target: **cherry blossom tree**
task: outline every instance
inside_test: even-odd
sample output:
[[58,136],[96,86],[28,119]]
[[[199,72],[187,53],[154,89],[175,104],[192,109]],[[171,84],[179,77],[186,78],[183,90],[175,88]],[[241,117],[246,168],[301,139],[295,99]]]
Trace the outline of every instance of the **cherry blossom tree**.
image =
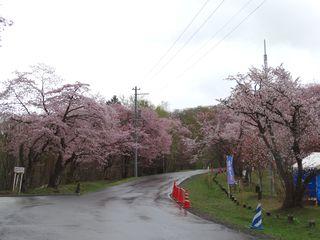
[[[160,118],[152,107],[146,106],[148,107],[141,107],[139,113],[139,118],[137,126],[138,138],[137,144],[138,150],[139,168],[147,170],[155,166],[156,162],[162,160],[165,155],[169,154],[172,140],[169,132],[171,124],[171,120],[166,118]],[[129,105],[122,105],[118,103],[108,104],[116,111],[119,121],[119,127],[121,130],[121,137],[116,146],[117,152],[117,156],[113,157],[120,157],[122,162],[123,177],[127,177],[129,173],[129,167],[133,165],[133,151],[136,145],[134,137],[134,113],[132,107]]]
[[198,160],[199,153],[198,152],[198,145],[196,139],[192,138],[192,132],[185,126],[182,123],[179,118],[172,118],[171,121],[170,133],[172,137],[172,142],[169,159],[168,166],[169,170],[174,171],[183,169],[190,166],[190,165],[195,164]]
[[263,141],[259,136],[259,132],[255,129],[248,127],[244,132],[243,137],[241,141],[241,161],[247,170],[255,169],[258,174],[259,182],[260,189],[262,190],[262,181],[264,170],[266,170],[269,165],[273,166],[273,162],[272,157],[270,153],[266,147]]
[[[6,134],[8,140],[7,149],[17,159],[17,164],[26,167],[26,171],[24,183],[24,187],[33,187],[35,166],[48,156],[53,160],[50,169],[48,179],[48,187],[57,188],[63,178],[68,181],[73,180],[80,167],[90,165],[100,167],[106,171],[116,164],[122,163],[123,177],[128,177],[133,166],[133,149],[138,146],[139,162],[139,167],[148,173],[152,173],[171,154],[173,137],[178,134],[181,153],[179,157],[188,162],[192,161],[192,155],[194,144],[194,140],[190,138],[188,130],[182,126],[178,119],[173,119],[168,115],[160,117],[154,107],[146,101],[140,106],[138,126],[138,142],[135,144],[133,118],[134,114],[132,106],[122,104],[114,97],[112,101],[107,102],[99,97],[92,97],[87,84],[77,82],[72,84],[64,84],[62,79],[48,66],[40,64],[32,67],[29,72],[15,72],[15,78],[5,82],[4,89],[0,94],[0,105],[3,121],[1,125]],[[66,171],[69,175],[65,179]]]
[[170,121],[165,118],[159,118],[157,114],[153,109],[149,108],[141,108],[141,117],[139,135],[138,133],[140,147],[139,148],[139,154],[142,158],[144,160],[144,164],[148,165],[159,156],[166,154],[169,154],[172,139],[169,133]]
[[57,87],[57,84],[61,79],[55,75],[53,70],[43,65],[39,65],[32,68],[32,72],[16,72],[17,77],[7,82],[5,91],[2,94],[1,106],[4,114],[9,124],[8,132],[11,136],[9,145],[15,153],[19,153],[22,159],[27,155],[27,178],[26,185],[30,187],[32,180],[32,169],[35,162],[39,160],[40,156],[47,151],[55,155],[56,159],[54,168],[49,179],[49,187],[57,187],[65,170],[68,165],[76,166],[85,161],[96,161],[103,162],[113,150],[113,146],[118,139],[117,130],[117,118],[116,114],[112,108],[91,98],[88,93],[88,86],[82,83],[68,84]]
[[219,166],[225,166],[225,155],[230,154],[234,156],[234,165],[236,172],[236,174],[240,174],[242,171],[243,165],[240,160],[242,149],[242,140],[244,135],[244,131],[245,127],[243,123],[243,118],[236,115],[224,106],[218,105],[213,108],[211,112],[202,113],[198,115],[198,119],[199,123],[202,127],[201,130],[204,137],[200,142],[202,146],[201,149],[213,149],[218,155]]
[[[313,93],[306,87],[300,84],[299,79],[293,79],[289,72],[285,70],[282,66],[275,68],[261,69],[252,68],[247,75],[239,74],[228,79],[235,81],[236,85],[230,97],[221,101],[222,104],[245,118],[244,122],[258,130],[259,134],[268,150],[270,151],[275,161],[276,166],[285,188],[285,198],[283,204],[284,209],[302,205],[302,200],[305,188],[312,176],[312,173],[302,182],[303,169],[302,164],[302,159],[308,152],[303,152],[303,145],[304,139],[307,139],[311,133],[318,135],[317,116],[317,112],[316,107],[319,101],[319,95]],[[292,163],[297,163],[298,167],[296,185],[293,179],[294,174],[292,167]],[[305,97],[308,92],[308,98]]]

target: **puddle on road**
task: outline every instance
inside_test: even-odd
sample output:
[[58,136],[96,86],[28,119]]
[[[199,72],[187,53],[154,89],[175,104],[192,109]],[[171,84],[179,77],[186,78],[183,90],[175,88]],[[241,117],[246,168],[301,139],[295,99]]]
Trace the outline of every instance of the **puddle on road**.
[[144,221],[148,221],[151,220],[151,217],[146,216],[142,215],[140,215],[139,218]]

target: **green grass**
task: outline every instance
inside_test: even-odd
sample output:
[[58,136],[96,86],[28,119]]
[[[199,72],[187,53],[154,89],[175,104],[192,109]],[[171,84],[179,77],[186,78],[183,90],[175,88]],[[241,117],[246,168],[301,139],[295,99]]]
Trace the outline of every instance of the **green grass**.
[[[135,179],[136,178],[133,177],[129,178],[123,179],[116,181],[108,181],[104,180],[94,181],[80,182],[80,193],[83,194],[91,192],[95,192],[106,188],[124,183],[131,181]],[[34,188],[36,189],[31,189],[25,193],[21,193],[21,195],[28,195],[32,194],[37,195],[44,195],[65,194],[74,194],[76,189],[77,183],[73,183],[71,184],[60,185],[57,189],[44,187]],[[0,193],[2,195],[14,195],[12,194],[14,193],[6,191],[8,192],[4,192]]]
[[[183,183],[184,187],[190,191],[190,198],[193,211],[201,215],[209,217],[219,222],[232,226],[237,229],[248,230],[254,215],[254,210],[251,210],[242,207],[243,204],[250,205],[254,209],[258,203],[256,194],[248,187],[239,192],[239,188],[234,194],[241,203],[239,207],[228,198],[224,192],[211,180],[212,176],[205,174],[196,176]],[[281,205],[280,199],[264,196],[261,202],[264,210],[263,215],[263,225],[265,229],[261,231],[257,231],[249,230],[252,232],[258,232],[272,236],[278,239],[298,240],[303,239],[320,239],[320,208],[316,207],[307,207],[300,209],[294,209],[285,211],[279,209]],[[217,177],[217,179],[220,183],[226,185],[226,176],[222,174]],[[314,219],[316,222],[316,228],[308,228],[308,219]],[[291,213],[294,217],[294,224],[287,224],[287,215]],[[265,212],[266,210],[272,212],[270,217],[266,216]],[[279,218],[275,217],[278,213]]]

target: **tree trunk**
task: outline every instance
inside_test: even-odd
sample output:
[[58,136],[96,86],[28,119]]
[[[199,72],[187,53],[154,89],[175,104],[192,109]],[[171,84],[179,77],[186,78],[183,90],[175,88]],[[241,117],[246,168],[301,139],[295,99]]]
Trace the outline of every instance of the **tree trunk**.
[[302,207],[303,205],[304,189],[303,187],[299,187],[296,185],[294,185],[293,181],[291,182],[292,181],[285,183],[285,198],[283,203],[282,208],[286,209],[298,207]]
[[75,173],[78,168],[79,164],[76,162],[71,162],[68,174],[67,175],[66,183],[71,183],[75,180],[78,180],[76,179],[75,178]]
[[33,153],[32,149],[29,150],[28,159],[28,164],[26,170],[25,179],[26,177],[25,182],[25,183],[26,186],[24,187],[28,188],[32,187],[33,181],[34,170],[33,165],[34,165],[33,160]]
[[57,161],[55,165],[54,171],[50,177],[49,180],[48,187],[54,188],[57,189],[59,184],[60,184],[61,178],[61,176],[65,168],[62,161],[62,154],[59,154],[58,157]]
[[122,170],[122,178],[127,178],[129,174],[129,165],[130,157],[126,156],[124,156]]
[[[21,144],[19,147],[19,159],[18,166],[22,167],[22,166],[24,167],[25,166],[24,159],[24,144]],[[22,192],[26,192],[28,187],[27,180],[27,176],[28,178],[29,172],[27,168],[26,170],[26,174],[24,174],[24,176],[22,180],[21,189]]]
[[[286,209],[298,207],[302,207],[303,205],[303,200],[305,188],[305,184],[302,184],[302,178],[298,178],[296,184],[294,181],[293,172],[289,171],[284,171],[282,168],[282,171],[279,171],[280,176],[284,183],[285,193],[285,198],[282,207],[284,209]],[[275,158],[276,162],[280,160],[276,158]],[[279,165],[278,168],[279,170]]]
[[[259,129],[261,134],[262,139],[263,139],[268,149],[269,149],[273,156],[280,176],[284,184],[285,196],[282,207],[284,209],[299,207],[302,207],[304,191],[305,187],[302,183],[302,167],[301,160],[299,163],[299,159],[296,158],[298,165],[298,176],[296,184],[294,182],[293,173],[288,167],[285,163],[286,162],[279,152],[277,146],[277,145],[271,124],[267,124],[267,128],[270,135],[270,142],[264,134],[264,130],[260,127]],[[297,151],[297,148],[292,150]],[[292,146],[295,147],[297,146]]]
[[262,183],[263,173],[262,168],[260,168],[258,169],[258,173],[259,183],[260,191],[263,191]]

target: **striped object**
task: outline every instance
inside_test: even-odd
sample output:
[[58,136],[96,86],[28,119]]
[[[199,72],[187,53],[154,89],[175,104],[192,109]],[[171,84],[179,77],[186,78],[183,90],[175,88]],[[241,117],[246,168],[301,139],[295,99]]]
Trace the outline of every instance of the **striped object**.
[[255,213],[256,211],[256,213],[252,221],[251,228],[252,229],[262,230],[263,229],[262,222],[262,208],[260,202],[257,207]]

